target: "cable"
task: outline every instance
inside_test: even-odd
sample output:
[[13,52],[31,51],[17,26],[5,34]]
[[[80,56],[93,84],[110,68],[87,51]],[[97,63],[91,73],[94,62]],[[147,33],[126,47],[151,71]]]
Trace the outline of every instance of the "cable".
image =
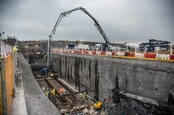
[[48,54],[44,55],[45,56],[38,61],[38,62],[33,63],[31,64],[36,64],[43,63],[45,60],[47,55]]

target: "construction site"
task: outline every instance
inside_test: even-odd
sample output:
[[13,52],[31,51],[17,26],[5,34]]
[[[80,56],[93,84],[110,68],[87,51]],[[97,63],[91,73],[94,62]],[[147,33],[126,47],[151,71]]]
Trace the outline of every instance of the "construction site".
[[[96,17],[92,15],[83,7],[78,7],[60,13],[56,22],[46,40],[18,40],[12,37],[4,38],[4,32],[0,33],[1,46],[0,63],[0,115],[174,115],[174,46],[172,42],[165,40],[150,38],[149,41],[141,43],[115,43],[110,41]],[[76,40],[59,40],[54,38],[57,30],[58,32],[59,25],[64,18],[68,18],[67,15],[73,15],[73,12],[83,13],[89,17],[93,22],[103,41],[105,42]]]

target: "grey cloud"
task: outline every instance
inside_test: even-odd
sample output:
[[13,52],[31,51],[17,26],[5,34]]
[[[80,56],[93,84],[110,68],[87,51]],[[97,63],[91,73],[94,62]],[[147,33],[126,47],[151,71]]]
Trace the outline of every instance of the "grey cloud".
[[[20,39],[47,39],[60,13],[77,7],[82,6],[86,8],[98,21],[107,35],[111,42],[138,42],[138,43],[147,41],[150,38],[155,38],[164,40],[168,40],[174,42],[174,36],[173,9],[173,4],[172,0],[109,0],[60,0],[45,0],[47,1],[39,0],[9,0],[9,2],[3,2],[6,0],[3,0],[1,6],[3,6],[3,9],[0,13],[1,18],[0,23],[0,31],[5,31],[9,35],[14,35]],[[82,12],[78,11],[79,12],[74,12],[63,19],[57,29],[56,36],[55,34],[54,39],[83,40],[99,41],[103,41],[102,37],[93,25],[93,21]]]

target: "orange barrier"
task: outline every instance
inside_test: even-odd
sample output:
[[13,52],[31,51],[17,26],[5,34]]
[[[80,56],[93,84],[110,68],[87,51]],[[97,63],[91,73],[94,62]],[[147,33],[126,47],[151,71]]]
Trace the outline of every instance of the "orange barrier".
[[92,51],[92,54],[96,54],[96,51]]
[[78,54],[82,54],[82,50],[75,50],[74,53]]
[[174,60],[174,54],[172,55],[170,55],[170,60]]
[[130,53],[127,52],[126,51],[125,56],[134,57],[136,55],[134,53]]
[[112,52],[112,56],[115,56],[116,54],[116,52]]
[[99,55],[103,56],[103,55],[107,56],[111,56],[115,57],[113,56],[126,57],[134,58],[143,59],[150,58],[158,60],[169,60],[170,62],[170,59],[173,63],[174,59],[174,54],[170,55],[169,54],[167,55],[160,54],[150,53],[142,54],[144,53],[136,53],[122,52],[118,51],[120,52],[112,51],[114,52],[110,51],[106,52],[107,51],[98,51],[92,50],[94,51],[88,50],[77,50],[63,49],[65,50],[59,49],[52,49],[51,52],[58,52],[62,53],[60,52],[69,53],[81,54],[92,55]]
[[144,54],[144,57],[147,58],[156,58],[156,54]]
[[101,55],[106,55],[106,53],[107,52],[103,51],[102,50]]
[[90,52],[87,50],[84,51],[86,55],[87,54]]

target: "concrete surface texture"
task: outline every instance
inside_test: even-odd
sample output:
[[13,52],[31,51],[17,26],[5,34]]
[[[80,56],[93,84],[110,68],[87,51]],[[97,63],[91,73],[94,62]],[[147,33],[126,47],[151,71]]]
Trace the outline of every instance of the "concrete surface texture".
[[50,101],[44,94],[37,83],[32,73],[30,66],[23,56],[22,54],[19,54],[18,62],[19,76],[23,77],[22,78],[21,82],[23,83],[24,95],[25,97],[26,107],[28,115],[58,115],[60,114],[58,110]]
[[17,71],[16,81],[15,90],[15,96],[13,100],[12,110],[11,115],[28,115],[26,105],[25,97],[24,96],[24,92],[22,80],[22,76],[19,76],[20,74],[19,75]]
[[118,95],[114,95],[113,100],[112,100],[108,103],[105,104],[105,110],[107,111],[107,115],[174,115],[170,112],[172,111],[167,107],[155,106],[151,104],[145,103],[140,102],[142,101],[138,101],[134,99],[129,98],[125,97],[127,96],[119,95],[119,97],[118,99]]
[[155,61],[138,60],[128,59],[111,58],[107,57],[89,56],[82,55],[62,54],[56,54],[52,53],[50,58],[51,66],[55,72],[58,72],[59,76],[76,87],[76,88],[80,90],[84,89],[88,89],[90,96],[94,96],[97,100],[98,97],[101,101],[103,98],[107,98],[113,95],[112,89],[116,89],[130,93],[136,95],[156,100],[162,102],[168,102],[169,93],[174,91],[174,63]]

